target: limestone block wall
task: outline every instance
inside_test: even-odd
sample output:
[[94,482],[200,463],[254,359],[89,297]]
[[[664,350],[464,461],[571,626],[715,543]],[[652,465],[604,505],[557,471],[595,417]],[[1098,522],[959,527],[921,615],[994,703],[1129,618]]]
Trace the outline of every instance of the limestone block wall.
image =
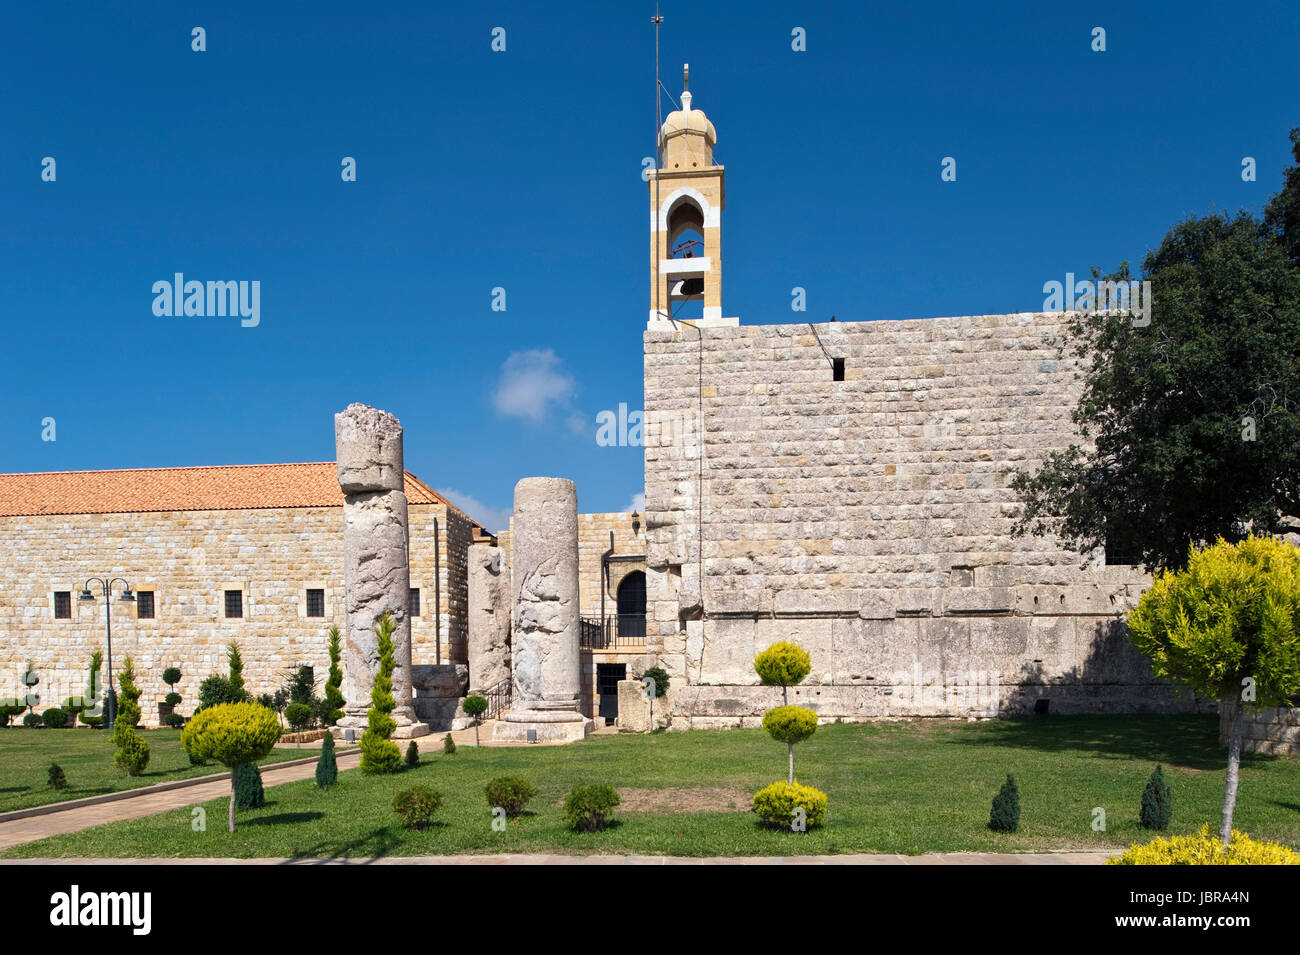
[[[598,617],[601,611],[601,596],[602,586],[601,557],[610,548],[610,531],[614,533],[614,555],[621,557],[645,554],[645,522],[643,514],[634,522],[631,512],[580,514],[578,519],[579,541],[579,570],[581,611],[583,616]],[[616,614],[618,586],[628,573],[645,570],[645,560],[631,561],[619,559],[608,564],[608,579],[604,584],[606,614]]]
[[[1300,755],[1300,707],[1248,707],[1244,711],[1245,728],[1242,748],[1243,752],[1295,756]],[[1220,711],[1220,743],[1226,746],[1227,742],[1228,721],[1226,712]]]
[[[322,684],[328,667],[326,631],[331,624],[344,625],[342,506],[201,511],[0,517],[0,696],[16,695],[24,662],[33,661],[41,678],[42,708],[83,690],[89,653],[105,645],[104,606],[98,591],[93,605],[76,600],[86,576],[122,576],[137,590],[155,592],[156,619],[137,619],[137,605],[112,601],[113,663],[116,674],[126,653],[132,654],[143,691],[143,722],[157,722],[157,704],[168,690],[161,680],[162,669],[174,665],[183,670],[181,713],[192,712],[200,681],[212,672],[226,673],[225,646],[234,640],[240,644],[248,689],[255,694],[276,689],[289,670],[301,664],[313,665]],[[413,626],[413,665],[434,665],[432,637],[432,536],[424,531],[442,505],[414,504],[410,505],[412,585],[420,579],[423,612]],[[455,563],[444,556],[444,627],[453,633],[464,628],[463,582],[457,590]],[[244,618],[224,618],[224,590],[243,590]],[[306,589],[325,589],[325,618],[306,617]],[[55,619],[53,591],[71,591],[73,619]]]
[[[1101,554],[1085,561],[1055,540],[1012,536],[1017,504],[1010,477],[1077,439],[1070,417],[1080,390],[1076,364],[1058,356],[1065,315],[1024,314],[857,323],[752,326],[650,330],[645,333],[646,497],[650,645],[670,673],[690,685],[674,698],[681,723],[733,725],[757,719],[775,698],[752,674],[753,653],[782,638],[809,648],[815,669],[800,694],[827,717],[861,718],[888,714],[951,715],[1018,711],[1046,698],[1053,711],[1094,712],[1188,707],[1154,682],[1145,661],[1124,639],[1120,619],[1148,581],[1135,567],[1105,566]],[[834,381],[831,358],[844,359],[843,381]]]

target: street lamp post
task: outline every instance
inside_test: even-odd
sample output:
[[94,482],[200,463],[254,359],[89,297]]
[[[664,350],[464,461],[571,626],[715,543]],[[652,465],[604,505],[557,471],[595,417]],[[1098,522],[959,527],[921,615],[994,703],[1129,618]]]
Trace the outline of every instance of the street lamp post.
[[112,682],[111,616],[111,605],[112,585],[119,581],[124,584],[124,590],[119,599],[125,602],[136,602],[128,581],[119,577],[110,579],[106,578],[92,577],[87,580],[79,597],[80,601],[91,601],[95,599],[89,588],[91,581],[99,584],[105,599],[107,642],[107,695],[108,699],[107,728],[112,730],[115,718],[115,695]]

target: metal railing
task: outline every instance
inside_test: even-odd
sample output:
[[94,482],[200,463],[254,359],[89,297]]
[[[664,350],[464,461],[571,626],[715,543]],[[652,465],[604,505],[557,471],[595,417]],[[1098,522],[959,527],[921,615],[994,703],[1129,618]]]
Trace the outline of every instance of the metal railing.
[[494,719],[509,709],[512,696],[512,678],[505,678],[482,693],[488,701],[488,708],[482,718],[486,720]]
[[644,614],[617,614],[604,617],[580,617],[580,648],[585,649],[616,649],[624,647],[643,647],[646,641],[646,618]]

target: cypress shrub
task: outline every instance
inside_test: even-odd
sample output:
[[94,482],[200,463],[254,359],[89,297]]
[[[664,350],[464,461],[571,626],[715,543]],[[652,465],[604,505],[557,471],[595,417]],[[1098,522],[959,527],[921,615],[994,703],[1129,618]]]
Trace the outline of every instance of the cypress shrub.
[[341,653],[341,636],[338,626],[330,626],[328,633],[328,649],[330,664],[321,713],[323,723],[328,726],[332,726],[344,716],[343,709],[345,701],[341,690],[343,675],[340,665]]
[[406,751],[405,758],[405,763],[407,767],[416,767],[419,763],[419,752],[418,747],[415,741],[411,740]]
[[1173,809],[1170,789],[1163,776],[1161,767],[1157,765],[1144,790],[1141,801],[1140,822],[1143,828],[1162,831],[1168,827]]
[[132,658],[128,654],[124,659],[122,669],[117,677],[120,690],[113,725],[124,724],[129,727],[138,726],[141,716],[141,710],[138,704],[142,691],[136,684]]
[[336,782],[338,773],[335,752],[335,745],[332,735],[327,734],[322,741],[321,754],[315,769],[315,780],[318,788],[325,788],[332,785]]
[[444,753],[449,755],[456,753],[456,745],[450,733],[448,733],[444,736],[443,745]]
[[58,790],[66,789],[69,785],[63,770],[57,763],[53,763],[49,766],[48,773],[48,787]]
[[1008,775],[1007,780],[993,800],[989,825],[990,829],[1000,832],[1013,832],[1017,830],[1020,818],[1020,805],[1018,789],[1012,776]]
[[265,796],[260,772],[256,763],[241,763],[236,767],[235,790],[235,803],[237,809],[259,808],[265,805]]
[[392,635],[396,625],[391,615],[385,612],[379,619],[374,629],[378,639],[379,665],[372,684],[371,706],[368,712],[367,728],[360,742],[361,757],[360,766],[363,773],[380,774],[396,772],[401,762],[401,752],[390,738],[397,725],[390,715],[396,704],[392,692],[392,674],[395,668],[395,651]]
[[115,754],[115,764],[129,776],[137,776],[142,774],[150,759],[150,748],[140,733],[128,724],[121,724],[121,730],[116,723],[112,739],[118,748]]

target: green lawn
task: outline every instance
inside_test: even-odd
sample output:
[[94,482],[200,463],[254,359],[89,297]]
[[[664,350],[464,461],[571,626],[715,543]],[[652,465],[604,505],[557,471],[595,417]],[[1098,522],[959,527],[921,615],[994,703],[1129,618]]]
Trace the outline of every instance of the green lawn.
[[[114,763],[115,750],[108,731],[84,729],[35,729],[10,727],[0,729],[0,813],[25,808],[225,771],[220,765],[192,766],[180,744],[180,729],[141,730],[151,749],[151,758],[145,773],[137,777],[127,777]],[[47,786],[48,766],[56,761],[64,771],[70,787],[55,791]],[[312,754],[277,748],[264,762],[277,762]]]
[[[823,726],[795,751],[798,779],[829,792],[828,825],[803,835],[759,829],[743,795],[784,776],[785,750],[759,730],[665,733],[652,736],[599,736],[569,747],[461,748],[455,755],[427,755],[419,767],[388,777],[368,777],[355,770],[342,772],[335,788],[321,791],[309,780],[268,789],[265,808],[238,813],[236,834],[225,832],[225,800],[206,803],[208,831],[193,832],[188,808],[28,844],[4,852],[8,856],[370,857],[384,855],[546,851],[706,855],[983,850],[1107,849],[1150,838],[1135,821],[1143,787],[1156,762],[1162,762],[1175,799],[1174,830],[1185,833],[1218,818],[1225,759],[1214,716],[1052,717],[976,724],[942,722]],[[1253,835],[1300,846],[1300,759],[1249,757],[1244,760],[1236,822]],[[597,782],[643,789],[678,788],[666,801],[681,812],[617,811],[618,825],[605,833],[581,835],[566,830],[559,803],[572,786]],[[493,832],[482,788],[493,775],[522,774],[541,789],[531,811],[501,832]],[[422,833],[399,827],[390,805],[396,790],[419,782],[446,794],[437,825]],[[991,800],[1008,772],[1014,773],[1021,790],[1023,811],[1020,832],[1001,836],[986,829]],[[1107,831],[1092,831],[1093,807],[1106,808]]]

